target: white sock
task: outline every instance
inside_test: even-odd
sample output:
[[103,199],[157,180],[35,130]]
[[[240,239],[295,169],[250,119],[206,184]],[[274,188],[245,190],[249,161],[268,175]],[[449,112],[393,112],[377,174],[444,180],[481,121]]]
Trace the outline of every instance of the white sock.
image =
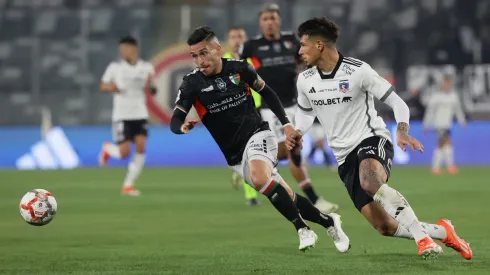
[[124,183],[124,187],[129,187],[133,186],[136,180],[140,174],[145,162],[145,154],[135,153],[130,163],[129,162],[128,170]]
[[453,149],[452,145],[447,145],[444,147],[445,153],[445,160],[448,167],[449,167],[455,164],[454,163]]
[[376,193],[373,198],[375,201],[379,202],[384,209],[393,217],[398,221],[401,226],[405,227],[412,235],[416,242],[423,238],[427,237],[428,235],[424,230],[418,220],[414,212],[410,206],[405,198],[397,191],[386,184],[383,184]]
[[443,150],[440,148],[436,148],[433,154],[432,168],[435,169],[440,169],[443,156]]
[[120,150],[118,145],[110,143],[109,143],[105,145],[104,146],[104,150],[108,153],[110,157],[117,159],[121,159],[121,155]]
[[[444,227],[439,225],[424,223],[426,222],[420,222],[421,225],[431,238],[439,240],[443,240],[447,237],[447,233]],[[409,239],[413,239],[413,237],[411,233],[404,227],[399,224],[397,230],[393,236],[396,237]]]

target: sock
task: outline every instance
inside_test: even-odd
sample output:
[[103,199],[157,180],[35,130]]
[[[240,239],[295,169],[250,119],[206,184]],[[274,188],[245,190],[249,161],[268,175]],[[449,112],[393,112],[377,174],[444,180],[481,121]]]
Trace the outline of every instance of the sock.
[[248,183],[243,182],[243,187],[245,194],[245,198],[248,200],[252,199],[256,199],[257,197],[257,192],[254,188],[247,184]]
[[124,183],[124,187],[128,187],[133,186],[136,180],[140,174],[145,162],[145,154],[135,153],[130,163],[129,162],[128,170]]
[[[439,240],[443,240],[446,238],[447,234],[446,230],[443,226],[421,222],[421,225],[431,238]],[[405,228],[399,224],[397,230],[394,235],[394,237],[397,237],[409,239],[413,239],[413,237],[411,233]]]
[[443,156],[442,157],[443,152],[442,152],[441,148],[436,148],[433,155],[432,168],[435,169],[440,169]]
[[299,186],[308,198],[313,204],[315,204],[319,198],[319,197],[316,193],[311,184],[311,180],[308,178],[298,183]]
[[413,210],[410,206],[405,198],[397,191],[386,184],[383,184],[376,193],[373,198],[375,201],[379,202],[384,209],[393,217],[399,222],[399,224],[409,231],[417,242],[421,239],[428,236],[419,222]]
[[269,198],[274,207],[287,219],[295,226],[296,230],[303,228],[309,228],[301,216],[298,209],[285,188],[280,184],[274,180],[271,179],[260,191],[264,195]]
[[295,201],[296,205],[299,210],[302,217],[307,220],[321,225],[326,228],[334,225],[333,220],[330,216],[322,213],[306,198],[298,194],[295,194]]
[[111,143],[106,143],[108,144],[104,145],[104,150],[108,153],[110,157],[117,159],[121,159],[121,155],[120,150],[118,145]]
[[453,166],[454,164],[453,148],[452,145],[447,145],[444,147],[445,155],[444,153],[445,157],[446,165],[449,167]]

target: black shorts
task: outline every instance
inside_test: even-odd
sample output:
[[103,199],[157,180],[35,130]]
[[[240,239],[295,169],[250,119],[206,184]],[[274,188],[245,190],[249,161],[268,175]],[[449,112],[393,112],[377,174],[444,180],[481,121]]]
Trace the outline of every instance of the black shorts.
[[437,135],[439,142],[446,139],[450,137],[451,133],[451,130],[449,129],[436,129],[435,131]]
[[359,166],[362,160],[372,158],[378,160],[384,167],[389,179],[394,153],[393,146],[390,141],[384,138],[375,136],[364,139],[348,156],[347,156],[344,163],[338,167],[338,172],[356,208],[360,211],[362,207],[373,201],[372,197],[367,194],[360,186],[359,170]]
[[120,143],[127,141],[134,141],[134,136],[141,135],[148,136],[148,128],[147,130],[148,123],[148,119],[141,119],[137,120],[125,120],[117,121],[113,123],[113,138],[115,142]]

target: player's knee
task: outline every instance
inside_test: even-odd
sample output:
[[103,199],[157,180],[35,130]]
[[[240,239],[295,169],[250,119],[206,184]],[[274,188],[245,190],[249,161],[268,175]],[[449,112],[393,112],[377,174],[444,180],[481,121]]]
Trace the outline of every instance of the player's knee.
[[254,187],[257,191],[261,189],[267,184],[270,179],[266,172],[256,169],[254,169],[250,171],[250,177],[252,181]]
[[393,236],[396,232],[397,228],[395,224],[388,222],[384,222],[386,223],[382,223],[375,225],[374,226],[374,227],[381,235],[386,236]]
[[130,152],[130,148],[129,144],[125,145],[127,144],[123,144],[119,146],[120,153],[122,158],[125,158],[129,156]]
[[286,146],[284,142],[280,143],[279,142],[278,149],[278,157],[277,155],[278,160],[283,160],[288,159],[289,153]]
[[137,144],[135,150],[136,152],[140,154],[144,154],[146,150],[146,148],[144,147],[146,147],[144,143],[140,144]]

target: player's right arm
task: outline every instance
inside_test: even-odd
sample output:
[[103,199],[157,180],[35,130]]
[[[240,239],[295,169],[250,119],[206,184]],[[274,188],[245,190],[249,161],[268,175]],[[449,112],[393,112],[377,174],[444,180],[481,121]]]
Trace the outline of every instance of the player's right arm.
[[187,134],[194,126],[198,122],[195,120],[185,121],[187,115],[189,111],[190,111],[195,100],[195,95],[192,89],[187,76],[185,76],[181,85],[179,91],[176,101],[176,103],[170,125],[171,131],[176,134]]
[[316,117],[316,114],[313,109],[309,100],[306,95],[302,86],[302,77],[300,74],[297,81],[298,101],[298,108],[295,114],[295,124],[296,131],[291,135],[287,137],[286,143],[287,147],[291,150],[299,142],[301,146],[301,140],[303,135],[310,129],[313,124]]
[[119,92],[119,91],[118,87],[114,84],[115,80],[115,72],[116,68],[114,63],[111,63],[106,69],[102,77],[102,80],[100,84],[100,90],[103,92],[112,92],[116,93]]

